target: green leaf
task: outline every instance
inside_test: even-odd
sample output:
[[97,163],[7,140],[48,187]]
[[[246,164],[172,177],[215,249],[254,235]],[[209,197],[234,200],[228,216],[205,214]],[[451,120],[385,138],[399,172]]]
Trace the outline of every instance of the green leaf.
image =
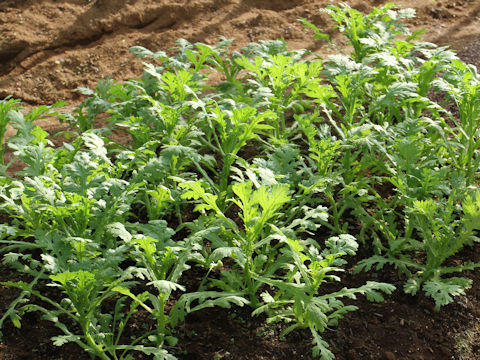
[[328,323],[328,317],[322,309],[318,306],[316,302],[312,301],[307,303],[304,309],[305,313],[304,315],[310,328],[314,328],[320,332],[324,331]]
[[311,328],[311,332],[313,337],[312,343],[313,343],[312,353],[314,357],[316,357],[320,356],[320,360],[334,360],[335,358],[334,354],[327,348],[329,348],[329,344],[324,340],[321,337],[316,330],[312,329]]
[[17,328],[21,328],[21,324],[20,320],[21,320],[20,316],[18,316],[18,314],[14,312],[10,312],[10,313],[9,317],[13,325]]
[[394,264],[395,261],[386,257],[378,255],[374,255],[366,259],[361,260],[355,267],[354,271],[357,273],[361,272],[362,270],[367,272],[371,270],[374,265],[376,265],[375,269],[378,270],[382,269],[385,265],[390,264]]
[[104,142],[99,136],[92,132],[85,132],[83,133],[82,133],[81,137],[84,142],[85,146],[95,155],[99,158],[106,161],[107,163],[111,163],[110,162],[106,155],[107,155],[107,149],[105,148],[105,144]]
[[234,305],[242,307],[251,303],[246,299],[244,298],[243,293],[233,293],[210,291],[198,291],[200,292],[195,292],[183,294],[175,304],[170,313],[172,326],[176,326],[177,323],[184,320],[185,315],[202,309],[218,306],[227,309]]
[[174,230],[168,227],[168,223],[164,220],[150,220],[147,224],[137,223],[133,224],[129,224],[129,226],[142,233],[147,237],[153,238],[162,244],[167,243],[170,238],[175,234]]
[[314,39],[317,40],[321,40],[330,41],[330,35],[327,34],[320,31],[318,27],[304,18],[299,18],[298,20],[303,24],[305,28],[314,30]]
[[411,278],[405,283],[403,288],[405,293],[413,295],[416,295],[421,286],[421,283],[415,278]]
[[153,285],[159,292],[164,294],[168,294],[172,291],[178,290],[183,291],[187,290],[186,289],[185,287],[179,284],[170,281],[164,280],[155,280],[148,283],[146,284],[149,285]]
[[229,257],[235,259],[235,261],[239,263],[240,264],[244,264],[246,259],[245,260],[245,255],[240,247],[220,247],[218,248],[217,248],[212,252],[208,258],[208,263],[212,264],[224,259]]
[[116,222],[117,223],[112,223],[107,225],[106,228],[107,232],[116,237],[118,237],[124,241],[127,242],[131,241],[132,237],[132,235],[127,231],[125,227],[122,223]]
[[480,191],[476,190],[476,197],[467,196],[465,200],[463,201],[462,206],[465,216],[465,221],[471,222],[471,229],[480,229]]
[[172,347],[176,346],[178,342],[178,338],[177,338],[173,336],[167,336],[166,335],[165,340],[168,344],[168,345]]
[[87,286],[87,284],[92,282],[95,278],[94,274],[88,271],[80,270],[82,271],[70,272],[65,272],[58,274],[54,275],[50,275],[51,279],[60,283],[65,286],[71,281],[76,280],[79,286]]
[[59,347],[64,345],[70,342],[74,342],[81,341],[82,339],[82,337],[77,335],[61,335],[57,336],[53,336],[51,339],[54,345]]
[[329,249],[321,253],[336,254],[340,254],[355,255],[357,251],[359,246],[357,241],[354,236],[347,234],[341,234],[330,238],[325,242],[325,246]]
[[427,280],[424,284],[422,288],[426,293],[427,296],[431,296],[435,301],[435,310],[439,310],[441,306],[451,303],[453,300],[452,296],[458,296],[465,295],[465,290],[471,288],[472,280],[467,278],[451,277],[453,278],[439,279],[435,279]]

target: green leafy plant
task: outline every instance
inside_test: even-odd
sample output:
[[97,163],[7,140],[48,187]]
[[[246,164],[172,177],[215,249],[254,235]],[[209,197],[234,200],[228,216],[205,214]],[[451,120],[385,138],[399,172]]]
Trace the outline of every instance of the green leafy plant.
[[257,277],[262,281],[279,290],[272,294],[268,291],[263,292],[261,296],[264,303],[253,312],[254,316],[265,312],[268,316],[267,322],[277,322],[282,321],[290,325],[280,334],[283,337],[297,328],[309,328],[313,337],[313,356],[320,356],[321,360],[334,359],[334,355],[328,348],[328,344],[321,338],[320,333],[324,332],[327,327],[337,325],[339,320],[347,313],[358,309],[352,305],[346,305],[339,299],[344,298],[355,299],[357,294],[366,295],[370,301],[384,301],[381,292],[389,294],[396,288],[392,285],[385,283],[370,282],[358,288],[344,288],[338,291],[322,295],[317,295],[321,286],[328,281],[340,281],[339,277],[329,273],[344,271],[341,267],[345,262],[339,258],[344,255],[354,255],[358,248],[355,238],[349,235],[342,235],[328,239],[324,250],[321,253],[315,245],[287,238],[280,230],[280,241],[288,245],[288,250],[293,260],[287,274],[281,278],[271,278]]
[[[443,128],[446,134],[444,136],[444,143],[450,155],[450,159],[458,169],[465,171],[468,183],[475,182],[480,165],[479,146],[480,148],[480,134],[479,130],[480,122],[480,117],[478,111],[480,104],[480,80],[475,67],[467,65],[457,59],[452,61],[446,80],[435,80],[435,84],[441,90],[446,92],[448,97],[454,101],[459,113],[458,118],[453,117],[450,113],[449,119],[456,125],[452,128],[445,123]],[[445,138],[450,135],[455,141]]]
[[[90,271],[81,270],[81,271],[60,273],[50,277],[55,282],[50,285],[60,287],[67,296],[58,302],[44,295],[39,291],[32,288],[31,284],[23,282],[7,282],[2,284],[19,288],[28,294],[36,296],[49,306],[29,304],[23,306],[19,309],[20,313],[38,311],[44,314],[43,319],[53,322],[64,334],[51,338],[55,345],[61,346],[69,342],[74,342],[93,356],[103,359],[131,359],[130,351],[137,351],[149,355],[154,355],[156,359],[176,359],[163,349],[153,346],[138,344],[145,336],[135,339],[131,344],[125,345],[119,343],[122,334],[129,319],[138,311],[139,301],[131,303],[126,316],[122,310],[125,304],[125,298],[121,298],[116,301],[113,315],[108,313],[102,313],[100,309],[102,303],[114,297],[119,283],[123,283],[122,278],[112,282]],[[69,329],[69,322],[77,323],[80,328],[80,334],[76,334]],[[59,319],[65,316],[68,321]]]
[[[4,146],[5,134],[7,130],[7,126],[13,113],[17,107],[20,103],[20,100],[13,99],[8,97],[0,101],[0,165],[4,168],[5,162],[4,154],[6,149]],[[2,168],[2,172],[6,171]]]
[[[21,291],[0,319],[0,328],[8,319],[19,328],[26,312],[37,311],[62,332],[51,339],[59,346],[72,341],[96,358],[132,360],[137,352],[158,359],[174,359],[180,337],[177,330],[190,313],[211,307],[251,306],[254,315],[265,314],[268,323],[284,322],[282,338],[297,329],[310,329],[314,356],[328,360],[334,356],[321,334],[356,308],[343,300],[365,295],[369,300],[380,301],[394,290],[393,285],[369,281],[358,287],[340,286],[329,292],[326,283],[342,281],[341,273],[349,269],[379,271],[389,264],[397,270],[405,292],[413,295],[422,293],[433,298],[436,310],[453,301],[455,296],[465,295],[472,281],[459,273],[479,267],[464,260],[461,250],[477,243],[480,220],[479,169],[479,78],[475,68],[460,61],[452,50],[418,40],[422,30],[411,32],[401,21],[415,15],[412,9],[399,10],[391,2],[364,15],[345,4],[324,9],[348,41],[353,53],[306,59],[307,50],[289,51],[284,40],[259,41],[236,51],[225,37],[213,46],[181,39],[172,53],[135,47],[130,50],[143,59],[154,59],[139,78],[120,83],[112,79],[101,80],[95,90],[79,89],[87,98],[73,113],[56,114],[58,104],[20,111],[20,101],[9,98],[0,101],[0,242],[4,265],[21,274],[24,281],[2,283]],[[33,122],[43,116],[57,116],[74,127],[63,146],[54,146],[49,134]],[[8,147],[24,168],[11,176],[3,156]],[[304,26],[314,30],[317,41],[330,39],[314,25],[303,18]],[[185,280],[194,265],[203,276],[194,284]],[[133,333],[131,323],[145,320],[145,329]],[[127,133],[127,141],[118,142],[112,131]],[[5,140],[7,124],[17,133]]]

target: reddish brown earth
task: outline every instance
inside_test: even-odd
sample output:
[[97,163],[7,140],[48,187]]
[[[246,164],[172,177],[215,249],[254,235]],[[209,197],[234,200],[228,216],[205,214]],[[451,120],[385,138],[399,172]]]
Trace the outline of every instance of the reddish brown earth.
[[[332,52],[324,43],[313,41],[312,36],[296,19],[303,16],[327,32],[331,25],[318,9],[336,1],[313,0],[47,0],[1,0],[0,5],[0,99],[10,95],[23,100],[27,105],[50,104],[59,100],[67,100],[70,109],[80,102],[82,96],[72,90],[78,87],[95,87],[98,80],[110,76],[120,81],[139,76],[142,71],[142,63],[128,52],[128,47],[140,45],[155,51],[170,49],[179,37],[194,42],[215,43],[220,35],[236,39],[236,47],[261,39],[285,38],[291,48],[307,48],[322,54]],[[373,305],[362,300],[355,302],[361,309],[345,317],[338,328],[325,332],[325,339],[330,342],[338,360],[362,359],[395,360],[480,360],[480,275],[478,271],[468,274],[474,281],[474,286],[465,297],[460,297],[439,312],[434,312],[432,302],[422,296],[412,297],[397,291],[383,303]],[[222,310],[214,309],[191,315],[179,330],[180,344],[176,352],[179,359],[311,359],[308,333],[296,332],[283,341],[278,338],[280,329],[267,327],[262,318],[251,318],[247,309]],[[416,8],[418,17],[410,22],[411,27],[428,29],[426,40],[453,47],[465,61],[480,66],[480,0],[397,0],[399,6]],[[3,328],[4,340],[0,345],[0,360],[85,359],[90,358],[74,346],[55,348],[48,339],[57,333],[55,329],[34,315],[28,315],[20,331],[9,325]],[[387,1],[377,0],[353,1],[345,2],[362,11],[367,11],[373,6],[382,6]],[[15,295],[12,290],[0,287],[0,315]],[[41,124],[52,134],[62,128],[55,120],[47,119]],[[345,275],[344,284],[349,287],[362,283],[362,276]],[[479,248],[464,250],[463,258],[480,261]],[[0,268],[0,280],[14,280],[7,269]],[[377,276],[380,280],[395,279],[395,274],[387,271]],[[343,45],[336,36],[337,45]]]

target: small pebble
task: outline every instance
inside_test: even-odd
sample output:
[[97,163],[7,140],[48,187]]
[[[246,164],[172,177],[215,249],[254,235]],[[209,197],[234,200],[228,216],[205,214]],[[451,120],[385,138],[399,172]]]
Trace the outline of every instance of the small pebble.
[[394,353],[387,351],[388,352],[384,352],[383,357],[384,360],[395,360],[397,359]]

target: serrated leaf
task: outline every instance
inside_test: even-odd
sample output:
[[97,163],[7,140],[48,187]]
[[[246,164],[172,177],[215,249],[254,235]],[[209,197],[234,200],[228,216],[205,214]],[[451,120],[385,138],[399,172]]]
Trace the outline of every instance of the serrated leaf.
[[[196,292],[183,294],[173,307],[170,314],[172,326],[175,326],[179,321],[183,321],[186,314],[206,308],[218,306],[224,308],[231,308],[232,305],[236,305],[242,307],[251,303],[243,297],[244,293],[231,293],[211,291],[200,291]],[[191,306],[196,303],[197,305]]]
[[319,308],[315,302],[308,302],[305,308],[305,318],[306,318],[310,328],[314,328],[322,333],[324,331],[328,323],[328,316]]
[[220,260],[222,260],[229,257],[235,259],[238,263],[243,264],[245,261],[245,256],[241,248],[237,247],[222,247],[215,249],[210,255],[208,259],[209,264],[210,263],[215,263]]
[[104,142],[99,136],[92,132],[86,132],[82,133],[81,137],[84,142],[86,147],[94,154],[99,158],[103,159],[104,160],[108,163],[110,162],[107,157],[107,151],[105,147],[105,143]]
[[57,336],[53,336],[51,339],[54,345],[59,347],[64,345],[70,342],[74,342],[79,341],[82,339],[80,336],[74,335],[61,335]]
[[325,242],[325,246],[328,248],[328,254],[340,254],[355,255],[358,249],[358,243],[355,237],[351,235],[347,234],[341,234],[330,238]]
[[164,220],[150,220],[147,224],[137,223],[129,226],[133,228],[144,235],[144,236],[152,238],[158,241],[163,244],[172,237],[175,233],[175,231],[169,227],[168,228],[168,223]]
[[427,296],[431,296],[435,301],[435,309],[439,310],[441,306],[451,303],[453,300],[452,296],[456,296],[465,295],[465,290],[470,288],[472,284],[472,280],[467,278],[451,277],[453,278],[441,279],[435,279],[427,280],[424,284],[422,288],[425,292]]
[[354,272],[357,273],[361,272],[362,270],[367,272],[371,270],[374,265],[376,265],[376,270],[380,270],[381,269],[387,264],[392,264],[393,260],[390,259],[379,255],[375,255],[365,259],[361,260],[354,268]]
[[421,286],[421,284],[418,280],[414,278],[409,278],[411,279],[408,279],[403,288],[405,293],[413,295],[416,295]]
[[270,294],[267,290],[260,295],[261,299],[262,297],[263,302],[267,304],[276,302],[275,301],[275,300]]
[[312,343],[313,343],[312,353],[314,357],[316,357],[320,356],[320,360],[334,360],[335,358],[334,354],[328,349],[329,345],[326,341],[322,339],[318,332],[312,329],[311,328],[311,332],[313,337]]
[[178,290],[185,291],[185,287],[179,284],[170,281],[164,280],[155,280],[148,283],[146,284],[148,285],[152,285],[161,293],[168,294],[172,291]]
[[128,232],[123,224],[118,222],[113,223],[109,224],[106,227],[107,232],[116,237],[118,237],[124,241],[127,242],[131,241],[132,237],[132,235]]

